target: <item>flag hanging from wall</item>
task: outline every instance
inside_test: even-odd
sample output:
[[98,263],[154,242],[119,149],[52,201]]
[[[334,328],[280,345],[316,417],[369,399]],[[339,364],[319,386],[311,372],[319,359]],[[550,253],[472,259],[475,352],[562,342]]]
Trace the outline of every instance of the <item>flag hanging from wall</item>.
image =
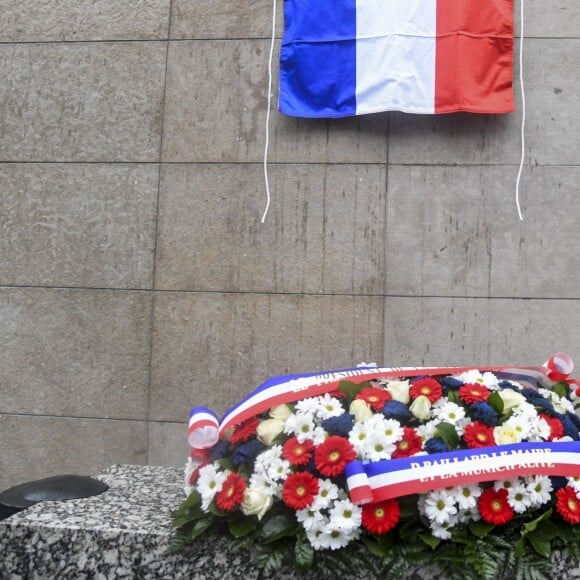
[[514,110],[512,83],[513,69],[513,0],[284,0],[284,34],[281,48],[279,109],[284,114],[301,117],[341,117],[388,111],[429,114],[464,111],[475,113],[507,113]]

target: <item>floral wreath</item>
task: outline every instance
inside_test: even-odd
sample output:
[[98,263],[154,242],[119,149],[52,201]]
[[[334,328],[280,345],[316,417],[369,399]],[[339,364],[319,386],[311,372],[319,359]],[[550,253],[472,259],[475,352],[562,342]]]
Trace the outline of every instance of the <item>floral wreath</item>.
[[559,352],[541,367],[511,367],[379,368],[369,365],[329,373],[276,377],[268,381],[226,413],[220,422],[212,411],[202,407],[192,409],[188,439],[193,448],[185,469],[185,501],[174,514],[175,547],[190,544],[203,534],[229,534],[239,546],[252,546],[261,573],[270,573],[285,565],[318,572],[360,574],[360,569],[387,570],[395,577],[416,563],[433,564],[453,578],[512,578],[518,576],[550,579],[551,551],[564,548],[577,564],[580,560],[580,428],[580,383],[568,377],[574,367],[569,356]]

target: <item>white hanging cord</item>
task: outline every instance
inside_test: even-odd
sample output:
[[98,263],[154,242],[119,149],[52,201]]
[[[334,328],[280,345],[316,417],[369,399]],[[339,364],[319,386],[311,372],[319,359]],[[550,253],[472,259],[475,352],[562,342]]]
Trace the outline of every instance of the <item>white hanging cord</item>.
[[521,24],[520,33],[519,64],[519,72],[522,101],[521,143],[521,158],[516,183],[516,202],[518,214],[521,221],[524,219],[521,210],[519,200],[519,187],[524,164],[525,150],[525,131],[526,109],[526,104],[524,88],[523,73],[523,52],[524,30],[524,0],[520,0],[520,26]]
[[271,197],[270,194],[268,170],[269,131],[270,113],[271,108],[272,86],[273,81],[272,72],[272,67],[276,27],[276,0],[272,0],[272,35],[269,55],[268,72],[268,86],[267,109],[266,121],[265,142],[263,165],[265,183],[267,199],[266,207],[261,220],[262,225],[264,223],[269,209]]

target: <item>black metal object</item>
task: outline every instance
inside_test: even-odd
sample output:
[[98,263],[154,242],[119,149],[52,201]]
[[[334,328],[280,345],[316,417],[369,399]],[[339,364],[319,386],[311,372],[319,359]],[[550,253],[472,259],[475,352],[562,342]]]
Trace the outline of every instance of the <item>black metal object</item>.
[[107,490],[108,486],[99,480],[87,476],[71,475],[61,475],[38,480],[18,485],[8,489],[0,494],[0,520],[4,519],[41,501],[58,501],[83,498],[97,495]]

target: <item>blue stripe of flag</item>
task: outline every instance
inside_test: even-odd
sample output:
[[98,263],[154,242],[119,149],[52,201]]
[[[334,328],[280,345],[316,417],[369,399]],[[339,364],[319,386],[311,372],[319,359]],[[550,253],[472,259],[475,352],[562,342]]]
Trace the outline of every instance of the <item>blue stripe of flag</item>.
[[280,63],[280,92],[279,107],[281,112],[288,115],[306,117],[339,117],[356,114],[356,0],[284,0],[285,20],[285,30],[281,48]]

